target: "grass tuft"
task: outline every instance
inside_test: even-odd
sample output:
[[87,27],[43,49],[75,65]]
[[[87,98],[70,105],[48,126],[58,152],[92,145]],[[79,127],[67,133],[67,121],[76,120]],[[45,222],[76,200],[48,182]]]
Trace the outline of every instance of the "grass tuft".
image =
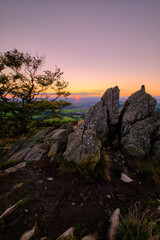
[[117,233],[117,238],[115,239],[126,240],[159,240],[160,238],[160,225],[159,223],[160,219],[156,220],[154,215],[150,213],[151,212],[147,209],[146,208],[143,212],[139,207],[140,206],[135,205],[135,206],[129,209],[128,214],[122,217],[121,218]]
[[61,173],[65,173],[69,174],[73,173],[77,171],[77,166],[76,162],[73,161],[69,161],[63,160],[60,165],[59,170]]
[[97,178],[108,179],[106,180],[110,181],[109,164],[110,158],[106,153],[103,148],[102,150],[101,148],[101,155],[100,160],[96,165],[94,168],[94,173]]

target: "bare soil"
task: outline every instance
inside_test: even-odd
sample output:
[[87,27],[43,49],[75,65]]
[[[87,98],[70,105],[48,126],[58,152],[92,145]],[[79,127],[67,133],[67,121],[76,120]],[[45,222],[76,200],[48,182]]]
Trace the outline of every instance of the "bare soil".
[[[59,172],[53,164],[45,166],[35,165],[26,166],[24,169],[8,175],[3,178],[0,183],[0,215],[10,206],[27,196],[28,201],[21,208],[17,209],[9,216],[5,218],[3,224],[1,223],[1,231],[0,240],[18,240],[25,231],[32,229],[35,224],[37,225],[37,232],[34,239],[39,239],[44,236],[51,240],[55,240],[60,235],[69,228],[77,224],[83,223],[94,231],[100,230],[100,239],[107,239],[107,230],[109,223],[109,212],[117,208],[121,208],[122,211],[127,211],[128,207],[136,202],[140,202],[144,207],[147,202],[157,200],[160,196],[159,186],[151,180],[147,182],[142,182],[142,180],[138,178],[133,160],[123,157],[118,151],[116,152],[109,148],[106,153],[110,156],[110,181],[97,179],[93,176],[83,174],[78,172],[71,175],[69,174],[60,174]],[[125,183],[120,180],[120,176],[122,172],[126,172],[134,181],[130,183]],[[20,188],[15,186],[20,183],[24,183]]]

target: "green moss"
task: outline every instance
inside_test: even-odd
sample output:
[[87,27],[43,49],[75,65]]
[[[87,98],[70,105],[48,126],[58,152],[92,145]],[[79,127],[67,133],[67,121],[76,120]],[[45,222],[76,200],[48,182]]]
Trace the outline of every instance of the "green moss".
[[30,166],[34,164],[34,161],[27,161],[26,164],[28,166]]
[[5,161],[0,164],[0,169],[4,170],[5,169],[12,167],[18,164],[19,164],[20,161],[17,159],[11,159],[6,161]]
[[44,143],[44,139],[39,139],[35,141],[35,145],[36,144]]
[[24,197],[22,201],[18,203],[16,207],[16,211],[18,214],[22,213],[27,206],[27,205],[30,200],[30,196],[28,195],[25,197]]

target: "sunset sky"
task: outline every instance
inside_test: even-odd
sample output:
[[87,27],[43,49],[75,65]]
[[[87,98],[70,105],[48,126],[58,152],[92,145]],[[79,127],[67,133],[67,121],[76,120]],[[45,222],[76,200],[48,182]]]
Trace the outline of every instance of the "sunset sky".
[[83,96],[95,96],[100,95],[108,88],[118,85],[121,91],[121,96],[127,96],[140,88],[143,83],[146,87],[146,91],[154,95],[160,95],[160,0],[42,0],[6,0],[1,2],[0,11],[0,52],[2,52],[16,48],[20,51],[27,52],[33,55],[37,54],[46,56],[44,70],[48,69],[54,71],[56,64],[64,73],[64,80],[69,82],[69,90],[76,95]]

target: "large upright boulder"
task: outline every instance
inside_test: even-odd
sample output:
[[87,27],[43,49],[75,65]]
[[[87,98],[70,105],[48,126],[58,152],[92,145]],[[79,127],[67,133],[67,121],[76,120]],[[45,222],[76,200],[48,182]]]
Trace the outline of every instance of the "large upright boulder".
[[89,111],[83,123],[79,126],[77,128],[72,134],[70,134],[66,150],[64,154],[64,158],[69,161],[75,161],[79,163],[88,162],[94,167],[100,159],[101,147],[108,139],[109,125],[114,125],[118,123],[118,119],[119,97],[119,87],[115,87],[107,90],[104,94],[100,102],[94,105]]
[[158,112],[154,110],[156,105],[156,99],[151,96],[151,95],[146,93],[145,91],[145,87],[143,85],[140,90],[131,95],[126,102],[123,110],[121,118],[122,118],[120,133],[121,137],[121,145],[125,152],[134,157],[143,158],[146,156],[148,156],[151,150],[151,145],[153,140],[156,139],[157,135],[157,129],[160,121],[159,114]]

